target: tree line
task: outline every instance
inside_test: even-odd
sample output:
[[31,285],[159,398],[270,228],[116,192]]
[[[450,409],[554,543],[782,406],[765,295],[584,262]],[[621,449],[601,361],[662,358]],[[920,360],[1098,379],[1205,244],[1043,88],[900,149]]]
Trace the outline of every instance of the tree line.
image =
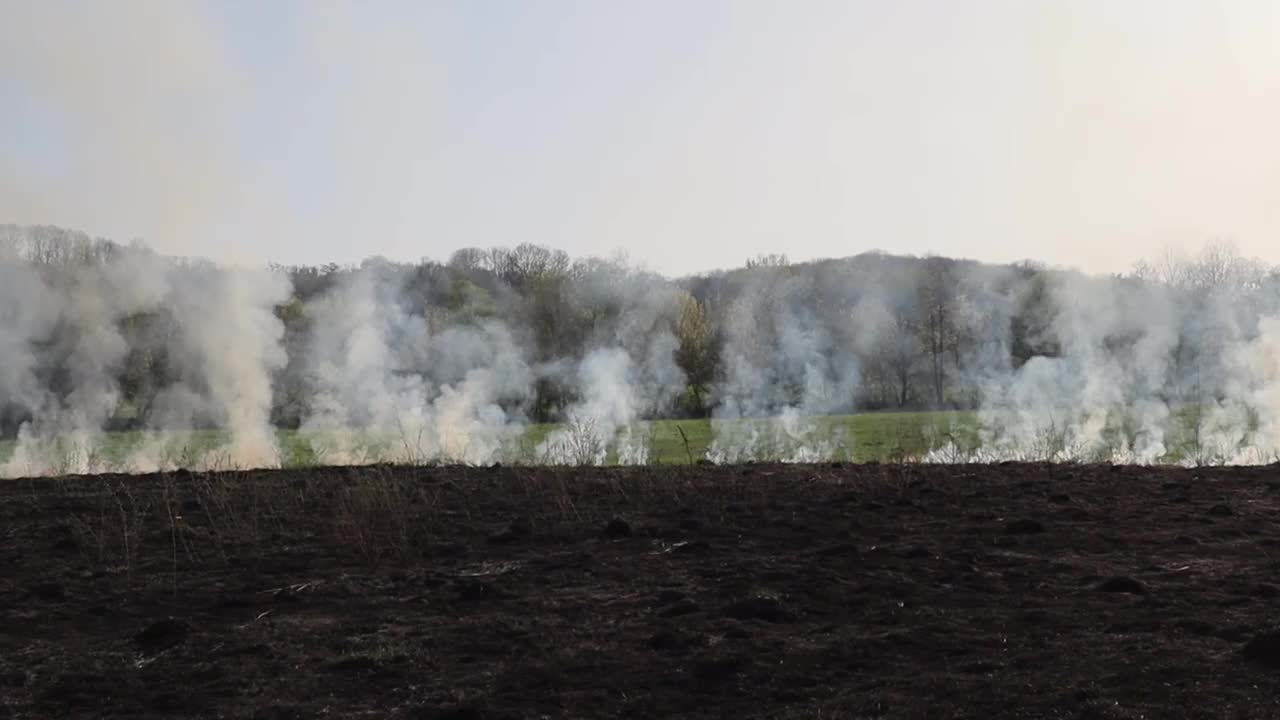
[[[659,334],[674,338],[673,357],[684,376],[684,390],[663,414],[703,418],[715,412],[728,378],[765,383],[787,404],[802,405],[812,376],[850,378],[822,392],[834,396],[817,411],[949,409],[975,408],[982,402],[979,367],[1003,366],[1012,372],[1035,356],[1058,356],[1063,338],[1057,319],[1064,280],[1083,275],[1030,262],[1002,265],[935,256],[915,257],[872,251],[841,258],[794,262],[781,255],[753,257],[737,268],[668,279],[620,256],[575,258],[562,251],[526,243],[512,247],[461,249],[446,259],[400,262],[375,257],[356,265],[271,265],[291,281],[292,298],[275,308],[288,361],[274,376],[273,422],[282,427],[297,426],[309,413],[307,345],[315,302],[356,273],[376,273],[392,285],[399,310],[423,320],[433,336],[450,327],[498,321],[512,329],[531,363],[573,362],[600,345],[642,346]],[[54,227],[0,226],[0,261],[25,268],[54,289],[139,248]],[[1277,285],[1277,268],[1239,257],[1229,245],[1213,244],[1191,259],[1169,254],[1106,280],[1128,287],[1160,286],[1191,295],[1231,287],[1244,292]],[[169,359],[171,331],[164,313],[146,312],[122,318],[119,329],[128,347],[118,371],[121,400],[109,426],[123,430],[143,422],[158,390],[170,384],[179,368]],[[68,362],[76,328],[61,322],[37,342],[35,371],[52,395],[76,391],[75,369]],[[553,421],[573,398],[574,388],[549,374],[538,380],[527,415],[534,421]],[[0,428],[10,435],[30,412],[0,397]],[[14,308],[0,308],[0,334],[6,317]],[[744,376],[743,367],[761,370]]]

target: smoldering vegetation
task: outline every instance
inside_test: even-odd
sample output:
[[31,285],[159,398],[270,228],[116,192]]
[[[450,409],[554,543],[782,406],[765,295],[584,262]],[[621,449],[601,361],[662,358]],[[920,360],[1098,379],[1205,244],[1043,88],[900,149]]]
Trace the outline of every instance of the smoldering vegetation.
[[[226,268],[203,260],[171,257],[57,228],[0,226],[0,430],[13,448],[0,465],[3,476],[218,467],[270,467],[281,463],[280,428],[296,431],[317,463],[413,462],[596,464],[653,462],[649,420],[709,417],[714,439],[701,459],[719,463],[758,460],[817,461],[845,455],[854,439],[823,431],[822,417],[887,409],[967,411],[966,420],[927,437],[926,461],[1048,460],[1202,464],[1271,462],[1280,456],[1280,271],[1215,242],[1191,257],[1170,253],[1117,276],[1099,277],[1026,263],[1005,265],[871,253],[799,264],[780,256],[754,258],[738,269],[676,279],[661,277],[620,257],[577,259],[539,246],[461,250],[444,262],[395,263],[377,257],[355,266]],[[110,436],[126,429],[136,438],[124,452],[108,452]]]

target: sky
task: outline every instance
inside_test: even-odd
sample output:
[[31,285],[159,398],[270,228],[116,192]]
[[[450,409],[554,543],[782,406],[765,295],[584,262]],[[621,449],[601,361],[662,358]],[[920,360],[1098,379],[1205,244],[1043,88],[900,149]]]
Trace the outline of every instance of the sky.
[[1228,240],[1246,255],[1280,264],[1280,3],[1270,0],[927,0],[608,0],[333,1],[329,0],[0,0],[0,222],[62,225],[121,240],[140,238],[159,251],[239,263],[350,263],[375,254],[398,260],[445,259],[457,248],[541,244],[579,255],[624,253],[670,276],[735,266],[760,253],[784,253],[794,260],[851,255],[870,250],[1005,262],[1030,259],[1097,272],[1121,271],[1170,247],[1192,250],[1210,240]]

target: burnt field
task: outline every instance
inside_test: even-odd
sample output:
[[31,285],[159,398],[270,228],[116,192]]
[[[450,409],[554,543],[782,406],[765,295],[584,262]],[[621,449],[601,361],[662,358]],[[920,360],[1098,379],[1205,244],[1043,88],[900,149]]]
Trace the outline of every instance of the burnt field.
[[777,717],[810,718],[1280,718],[1280,638],[1267,635],[1280,621],[1280,470],[1269,468],[1193,469],[1005,464],[998,466],[859,465],[574,469],[359,468],[20,480],[0,483],[0,717],[417,718]]

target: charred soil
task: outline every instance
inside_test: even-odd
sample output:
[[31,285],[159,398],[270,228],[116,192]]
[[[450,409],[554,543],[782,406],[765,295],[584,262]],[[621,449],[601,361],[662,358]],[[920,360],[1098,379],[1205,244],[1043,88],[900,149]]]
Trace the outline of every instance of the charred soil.
[[1006,464],[997,466],[845,465],[579,469],[383,467],[18,480],[0,486],[0,718],[616,718],[1280,718],[1280,469],[1193,469]]

